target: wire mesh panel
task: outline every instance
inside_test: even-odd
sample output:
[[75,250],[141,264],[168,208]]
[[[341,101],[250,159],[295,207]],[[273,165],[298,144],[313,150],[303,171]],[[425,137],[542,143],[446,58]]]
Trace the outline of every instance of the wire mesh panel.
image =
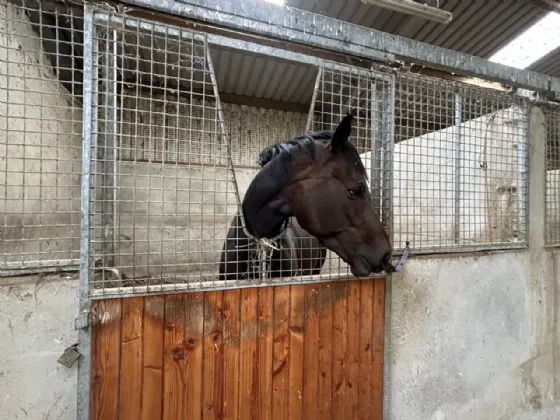
[[[243,230],[231,228],[239,209],[238,204],[259,169],[259,155],[265,148],[304,134],[308,121],[314,121],[312,129],[327,129],[351,109],[358,109],[358,121],[353,137],[365,163],[370,162],[373,150],[378,163],[367,170],[376,172],[378,212],[382,213],[382,199],[388,209],[389,195],[380,193],[389,183],[381,184],[381,172],[390,170],[382,161],[387,159],[391,139],[391,78],[381,74],[333,65],[331,71],[339,73],[329,82],[328,64],[317,85],[312,117],[301,113],[263,109],[220,102],[207,41],[204,35],[170,26],[96,12],[93,50],[94,100],[91,224],[92,294],[98,295],[158,292],[182,289],[205,289],[262,283],[285,282],[286,278],[249,278],[242,272],[227,279],[218,274],[224,243]],[[298,244],[289,258],[283,250],[279,261],[271,259],[271,267],[290,258],[302,267],[310,264],[303,255],[316,241],[304,232],[291,230],[283,240]],[[324,264],[317,279],[350,274],[336,257]],[[308,267],[291,276],[290,281],[310,281],[315,268]],[[371,140],[374,132],[379,134],[378,144],[374,145]],[[316,243],[317,253],[327,252]],[[389,221],[387,211],[381,215]]]
[[81,144],[81,99],[82,83],[80,73],[74,70],[76,63],[81,61],[81,44],[83,37],[81,12],[62,5],[46,7],[41,10],[23,6],[18,2],[8,3],[0,0],[0,273],[5,274],[16,273],[23,270],[50,271],[79,265]]
[[228,214],[236,209],[231,187],[226,149],[221,139],[217,105],[208,61],[207,44],[204,37],[189,31],[182,31],[139,20],[112,20],[109,15],[97,15],[94,31],[94,122],[92,175],[91,236],[92,259],[95,273],[90,282],[95,293],[120,293],[123,287],[129,287],[131,292],[171,290],[178,284],[200,287],[201,283],[215,280],[216,255],[222,240]]
[[560,245],[560,106],[548,106],[544,109],[546,128],[546,182],[545,186],[546,192],[546,217],[545,222],[546,236],[545,240],[546,244],[556,246]]
[[[325,62],[319,73],[307,127],[314,131],[333,130],[347,113],[351,112],[356,116],[350,140],[357,149],[368,172],[370,190],[375,214],[382,222],[389,234],[391,227],[391,183],[392,179],[391,162],[394,122],[394,76],[385,73],[372,71],[349,66],[343,66],[335,63]],[[348,265],[329,250],[325,271],[337,272],[341,275],[350,275]]]
[[527,236],[528,107],[523,99],[497,92],[418,75],[398,74],[396,88],[396,123],[394,158],[394,236],[396,245],[408,240],[414,252],[430,252],[461,251],[473,249],[507,248],[526,244]]

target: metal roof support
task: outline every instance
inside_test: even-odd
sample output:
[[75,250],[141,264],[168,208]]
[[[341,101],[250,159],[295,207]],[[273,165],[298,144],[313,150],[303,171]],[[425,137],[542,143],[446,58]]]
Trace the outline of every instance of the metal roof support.
[[200,21],[245,32],[344,53],[379,61],[389,62],[397,59],[430,67],[459,73],[463,75],[477,77],[539,92],[560,92],[560,79],[527,70],[522,70],[491,62],[485,59],[416,41],[309,12],[289,7],[270,4],[260,0],[126,0],[120,0],[124,3]]

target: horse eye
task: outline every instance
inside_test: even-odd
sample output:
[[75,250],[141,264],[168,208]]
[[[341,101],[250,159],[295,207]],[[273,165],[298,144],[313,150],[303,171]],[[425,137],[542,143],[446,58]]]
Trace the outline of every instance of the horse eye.
[[348,194],[351,199],[354,199],[358,197],[363,197],[364,191],[364,189],[360,187],[354,187],[356,188],[352,188],[348,189]]

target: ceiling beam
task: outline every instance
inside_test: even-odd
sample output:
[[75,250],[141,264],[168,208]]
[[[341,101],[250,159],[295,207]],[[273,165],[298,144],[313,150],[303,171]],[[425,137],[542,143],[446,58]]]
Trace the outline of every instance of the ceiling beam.
[[560,12],[560,1],[552,0],[523,0],[524,3],[535,6],[542,9],[547,11]]
[[395,58],[406,62],[420,64],[441,70],[450,70],[465,76],[472,76],[543,93],[552,92],[560,92],[560,79],[526,70],[491,62],[485,59],[431,45],[313,13],[289,7],[281,7],[257,0],[231,0],[227,2],[220,0],[119,0],[124,3],[200,21],[210,24],[286,41],[292,44],[301,44],[373,60],[389,62]]

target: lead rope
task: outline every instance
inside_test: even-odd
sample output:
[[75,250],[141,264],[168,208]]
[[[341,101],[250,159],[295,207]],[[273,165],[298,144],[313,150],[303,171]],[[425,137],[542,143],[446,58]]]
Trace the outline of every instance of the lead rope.
[[400,271],[403,267],[405,261],[408,257],[410,253],[410,243],[407,241],[406,240],[406,245],[402,255],[399,261],[395,267],[395,271]]
[[282,249],[280,245],[276,242],[285,233],[287,226],[287,220],[286,222],[278,235],[271,239],[265,238],[255,238],[246,228],[239,191],[230,148],[228,135],[226,129],[215,75],[212,61],[207,41],[204,37],[205,53],[208,69],[210,75],[215,101],[216,109],[220,123],[220,127],[222,142],[226,149],[229,170],[230,170],[234,187],[234,191],[242,228],[246,236],[256,242],[257,246],[257,256],[259,259],[259,266],[262,280],[266,279],[268,272],[267,261],[272,255],[273,251]]

